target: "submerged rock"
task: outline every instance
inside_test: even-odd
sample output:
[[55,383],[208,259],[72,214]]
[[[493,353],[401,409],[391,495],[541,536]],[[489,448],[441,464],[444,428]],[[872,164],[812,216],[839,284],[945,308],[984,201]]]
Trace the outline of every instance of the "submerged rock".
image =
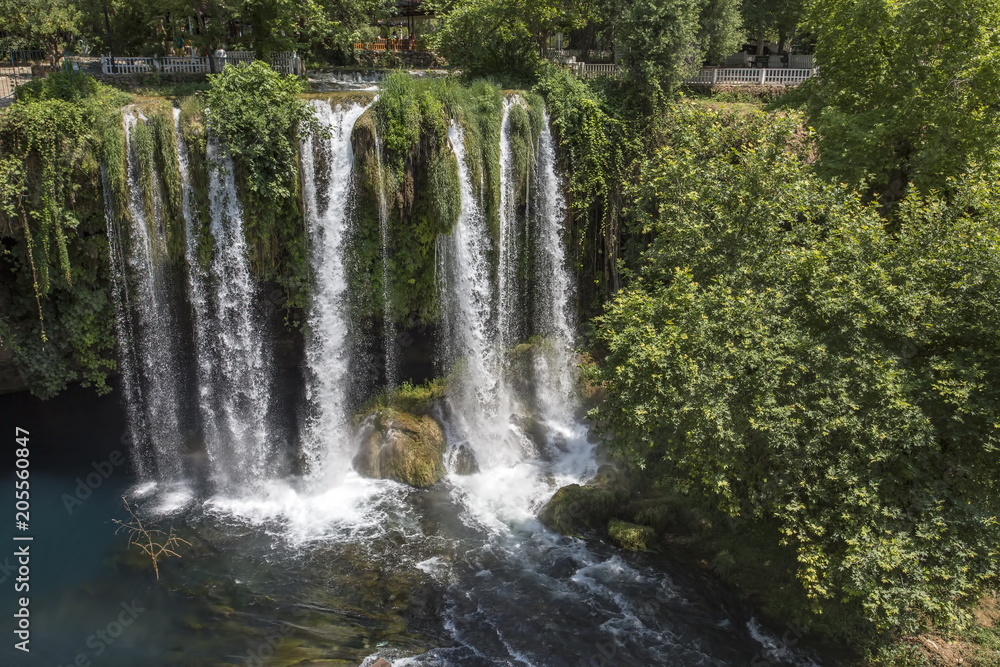
[[655,532],[653,528],[623,521],[613,518],[608,524],[608,532],[611,539],[624,549],[634,551],[645,550],[653,541],[655,537]]
[[353,461],[354,467],[360,474],[370,477],[395,480],[419,488],[432,486],[447,474],[444,462],[445,444],[443,432],[435,420],[428,415],[416,416],[388,408],[380,408],[365,423],[361,431],[361,443],[358,452]]
[[463,443],[455,450],[453,461],[453,468],[455,473],[459,475],[469,475],[479,473],[480,469],[474,453],[468,445]]
[[594,478],[585,486],[573,484],[560,488],[538,514],[539,520],[549,529],[564,534],[573,535],[584,529],[597,529],[604,528],[608,521],[628,498],[630,493],[629,482],[619,469],[609,464],[600,468]]

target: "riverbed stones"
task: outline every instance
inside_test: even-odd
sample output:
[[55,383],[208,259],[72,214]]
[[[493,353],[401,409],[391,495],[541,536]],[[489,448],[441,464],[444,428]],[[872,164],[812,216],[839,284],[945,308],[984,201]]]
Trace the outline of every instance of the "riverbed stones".
[[364,421],[359,431],[360,441],[359,450],[353,461],[355,469],[364,476],[382,479],[391,479],[419,488],[432,486],[445,476],[447,471],[444,463],[445,443],[443,432],[435,420],[427,415],[416,416],[389,408],[380,408]]

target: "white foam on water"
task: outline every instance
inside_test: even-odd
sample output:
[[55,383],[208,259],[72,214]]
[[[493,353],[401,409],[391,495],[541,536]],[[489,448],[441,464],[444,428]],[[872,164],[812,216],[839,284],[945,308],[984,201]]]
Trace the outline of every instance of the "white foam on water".
[[352,471],[346,474],[337,485],[320,492],[304,489],[303,483],[297,486],[286,480],[271,480],[260,486],[257,493],[250,495],[218,495],[205,502],[205,509],[209,512],[229,517],[255,525],[270,526],[270,531],[294,546],[317,542],[342,542],[375,538],[385,533],[391,521],[400,517],[406,496],[413,491],[409,487],[389,480],[376,480],[365,478]]
[[815,661],[793,648],[799,637],[786,641],[777,637],[762,626],[752,616],[745,626],[752,638],[762,646],[762,658],[770,664],[780,662],[792,664],[802,667],[820,667]]

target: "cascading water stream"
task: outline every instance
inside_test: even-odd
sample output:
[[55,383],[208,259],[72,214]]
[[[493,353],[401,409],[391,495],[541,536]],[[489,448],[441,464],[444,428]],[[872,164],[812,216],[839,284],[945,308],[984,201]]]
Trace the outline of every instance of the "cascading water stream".
[[499,240],[497,256],[497,317],[500,339],[504,349],[510,349],[516,342],[522,329],[519,314],[520,297],[517,282],[517,274],[519,250],[516,213],[517,185],[514,170],[514,157],[511,145],[510,114],[511,106],[518,103],[515,98],[506,98],[504,105],[500,136],[500,163],[501,175],[499,225]]
[[351,385],[348,375],[349,367],[347,304],[347,280],[345,262],[345,241],[349,219],[348,197],[351,186],[354,158],[351,135],[355,122],[368,107],[356,104],[345,109],[339,106],[334,109],[328,101],[312,101],[318,121],[329,129],[331,136],[325,140],[310,135],[302,143],[301,154],[303,197],[307,232],[311,241],[314,282],[306,348],[307,370],[307,397],[311,410],[306,426],[303,444],[310,477],[315,480],[327,480],[332,472],[345,472],[352,452],[347,449],[349,428],[347,409],[348,390]]
[[216,463],[216,474],[226,479],[243,482],[259,481],[274,473],[268,469],[272,445],[268,426],[269,396],[271,373],[270,346],[266,346],[262,318],[254,308],[259,290],[251,276],[243,227],[243,211],[237,195],[232,159],[221,155],[218,141],[210,138],[207,149],[210,166],[209,191],[211,223],[210,228],[215,244],[212,266],[215,314],[213,322],[215,345],[207,352],[213,356],[213,382],[216,395],[216,410],[203,417],[211,426],[207,443],[209,454]]
[[453,405],[457,408],[449,426],[454,445],[465,443],[472,448],[480,465],[487,467],[507,466],[521,458],[532,449],[522,434],[510,428],[509,418],[513,411],[512,395],[503,377],[498,347],[501,343],[493,311],[492,270],[489,260],[489,239],[486,221],[471,185],[462,128],[453,121],[449,128],[449,138],[458,162],[461,210],[455,229],[448,236],[439,236],[436,248],[438,285],[442,307],[441,360],[450,372],[456,390],[451,393]]
[[181,372],[175,361],[179,355],[176,303],[166,248],[166,228],[158,186],[159,179],[155,163],[145,166],[151,173],[152,217],[146,210],[141,166],[133,139],[137,125],[146,119],[130,107],[123,114],[127,182],[129,191],[127,216],[115,211],[105,177],[105,198],[117,326],[122,346],[123,385],[127,395],[129,426],[138,473],[143,477],[166,481],[175,481],[181,476],[181,421],[182,389]]
[[535,259],[532,273],[536,280],[535,319],[536,333],[541,335],[544,342],[537,349],[535,364],[537,396],[542,417],[551,424],[565,427],[574,421],[573,411],[576,406],[575,391],[577,376],[574,360],[575,335],[573,282],[566,265],[566,245],[564,240],[566,216],[561,184],[555,169],[555,149],[548,116],[546,111],[538,143],[535,222],[533,226]]
[[377,168],[381,255],[382,263],[383,338],[384,364],[384,383],[386,388],[394,387],[397,381],[398,367],[398,351],[396,345],[396,329],[392,318],[389,261],[389,242],[388,205],[386,193],[385,173],[383,168],[382,145],[376,123],[374,127],[375,151]]
[[237,195],[232,159],[222,153],[217,139],[209,138],[206,155],[209,168],[209,230],[213,245],[211,257],[206,266],[200,251],[202,236],[194,215],[187,149],[178,130],[177,137],[185,216],[188,227],[187,255],[197,363],[197,394],[205,447],[214,481],[224,487],[241,487],[259,482],[274,474],[281,467],[272,459],[273,446],[269,424],[269,397],[272,372],[269,345],[261,315],[256,309],[258,289],[251,275],[243,229],[243,211]]

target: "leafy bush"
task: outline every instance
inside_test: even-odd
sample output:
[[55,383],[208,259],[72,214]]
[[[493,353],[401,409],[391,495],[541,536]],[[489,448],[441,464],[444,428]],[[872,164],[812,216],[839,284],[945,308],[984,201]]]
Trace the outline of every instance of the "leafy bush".
[[[925,192],[946,187],[948,177],[957,177],[976,163],[997,162],[1000,155],[1000,124],[996,123],[996,101],[1000,93],[1000,44],[995,37],[1000,27],[1000,3],[973,0],[876,0],[859,4],[829,0],[819,0],[808,4],[806,22],[816,38],[816,58],[823,74],[802,88],[811,122],[820,132],[820,173],[880,197],[885,206],[901,200],[910,182]],[[858,68],[859,54],[865,65]]]
[[300,325],[298,317],[306,306],[310,279],[307,246],[299,196],[298,147],[300,139],[310,133],[325,137],[326,130],[316,121],[313,108],[297,96],[302,90],[298,79],[276,73],[264,62],[256,61],[246,66],[226,67],[222,73],[210,76],[211,88],[207,96],[207,126],[209,137],[218,137],[224,152],[233,158],[244,209],[254,214],[245,216],[243,229],[248,243],[250,260],[257,276],[263,280],[277,282],[284,291],[288,325]]
[[607,350],[600,377],[606,384],[607,402],[598,409],[611,445],[653,476],[704,490],[730,515],[777,521],[786,542],[797,550],[798,577],[817,611],[842,602],[852,605],[877,629],[910,632],[929,622],[947,625],[963,619],[964,609],[998,573],[997,447],[1000,443],[1000,399],[992,389],[1000,379],[1000,224],[995,175],[969,176],[948,185],[957,195],[951,205],[936,196],[908,198],[900,207],[901,231],[890,236],[879,216],[850,193],[820,181],[802,159],[803,148],[793,139],[794,119],[768,121],[761,115],[742,115],[722,124],[717,112],[685,110],[667,136],[668,145],[647,161],[631,192],[637,232],[649,235],[638,280],[617,295],[597,324],[597,336]]
[[102,132],[120,121],[117,109],[130,98],[81,74],[57,73],[19,88],[17,101],[0,116],[0,227],[6,236],[0,263],[0,289],[6,307],[0,317],[0,337],[34,393],[47,398],[75,379],[107,392],[106,373],[114,368],[111,302],[106,294],[108,245],[102,233],[105,223],[99,164],[103,154]]
[[210,76],[211,88],[207,96],[209,131],[222,141],[223,148],[243,169],[247,188],[265,199],[288,198],[292,193],[297,174],[295,164],[298,138],[318,130],[311,107],[297,97],[301,90],[301,83],[297,78],[279,75],[264,62],[256,61],[246,66],[226,67],[222,73]]

